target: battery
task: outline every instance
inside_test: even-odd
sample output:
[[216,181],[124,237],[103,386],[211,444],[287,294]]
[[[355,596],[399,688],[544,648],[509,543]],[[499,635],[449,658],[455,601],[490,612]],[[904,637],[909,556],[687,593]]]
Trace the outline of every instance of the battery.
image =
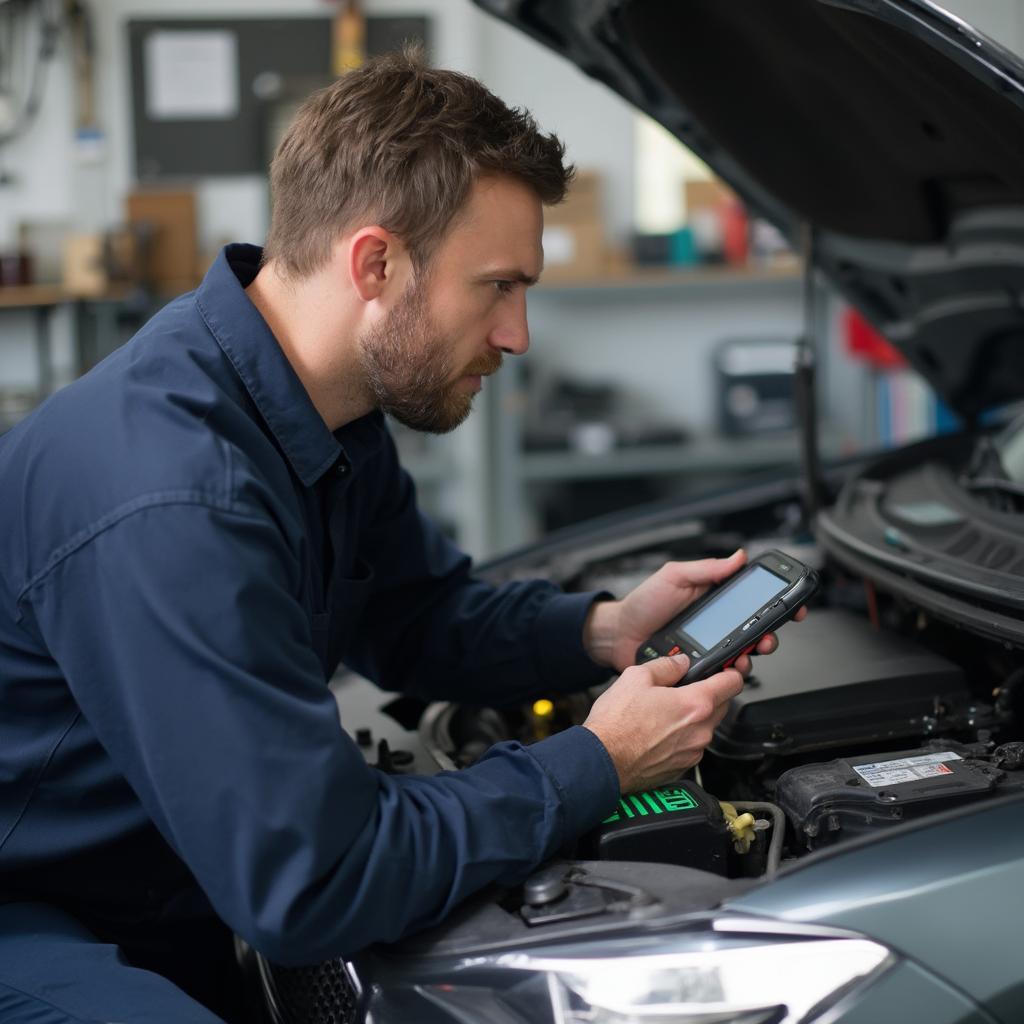
[[827,763],[809,764],[788,770],[778,778],[775,799],[793,826],[802,845],[811,850],[829,844],[840,838],[864,834],[989,796],[1007,783],[1019,786],[1021,773],[1013,772],[1011,782],[1006,773],[985,760],[971,756],[973,751],[963,744],[940,741],[925,748],[836,759]]
[[719,802],[693,782],[686,780],[675,784],[621,797],[616,810],[598,826],[579,840],[578,855],[585,859],[650,862],[681,865],[727,875],[732,838]]

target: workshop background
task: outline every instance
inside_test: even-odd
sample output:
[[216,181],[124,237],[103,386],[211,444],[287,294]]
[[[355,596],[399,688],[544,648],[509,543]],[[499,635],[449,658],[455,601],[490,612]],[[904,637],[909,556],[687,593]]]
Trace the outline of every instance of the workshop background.
[[[434,63],[473,74],[509,103],[530,108],[543,128],[560,134],[580,172],[569,201],[546,214],[544,280],[530,294],[531,350],[488,381],[469,420],[451,436],[429,438],[395,428],[406,465],[418,482],[422,503],[475,557],[490,555],[531,541],[553,529],[645,501],[717,488],[752,474],[795,470],[798,463],[792,369],[795,340],[803,329],[803,281],[799,259],[690,153],[597,82],[460,0],[0,0],[0,432],[131,336],[167,299],[193,287],[226,240],[262,242],[270,219],[266,166],[284,126],[305,95],[370,55],[419,38]],[[814,327],[826,456],[897,444],[956,424],[911,370],[836,297],[825,295]],[[943,5],[1012,50],[1024,53],[1024,0],[959,0]]]

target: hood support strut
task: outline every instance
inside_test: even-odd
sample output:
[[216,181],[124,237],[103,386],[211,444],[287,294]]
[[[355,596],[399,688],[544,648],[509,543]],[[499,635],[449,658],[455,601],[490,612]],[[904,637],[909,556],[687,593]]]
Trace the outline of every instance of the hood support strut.
[[818,290],[816,284],[815,256],[816,234],[813,225],[804,222],[800,230],[800,246],[803,263],[803,329],[797,343],[795,367],[795,382],[801,446],[802,485],[805,520],[808,527],[812,530],[822,501],[822,477],[818,444],[816,387],[817,317]]

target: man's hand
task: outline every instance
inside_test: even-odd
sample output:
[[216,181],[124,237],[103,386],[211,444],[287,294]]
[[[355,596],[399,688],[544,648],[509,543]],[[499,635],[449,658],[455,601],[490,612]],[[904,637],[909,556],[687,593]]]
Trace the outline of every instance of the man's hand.
[[[730,577],[746,564],[747,554],[741,549],[726,559],[707,559],[689,562],[669,562],[620,601],[598,602],[593,606],[584,627],[584,644],[592,659],[622,672],[634,664],[637,648],[668,622],[706,592],[709,587]],[[756,650],[761,654],[770,654],[779,646],[775,635],[768,632],[758,643]],[[734,665],[744,675],[749,674],[751,667],[749,656],[743,655]],[[801,609],[794,618],[799,620],[805,617],[807,609]]]
[[717,726],[726,713],[730,700],[742,690],[743,677],[736,669],[729,669],[701,681],[674,688],[690,666],[686,655],[678,655],[627,668],[610,688],[596,700],[584,725],[602,741],[616,768],[622,793],[634,792],[675,780],[687,769],[699,761]]

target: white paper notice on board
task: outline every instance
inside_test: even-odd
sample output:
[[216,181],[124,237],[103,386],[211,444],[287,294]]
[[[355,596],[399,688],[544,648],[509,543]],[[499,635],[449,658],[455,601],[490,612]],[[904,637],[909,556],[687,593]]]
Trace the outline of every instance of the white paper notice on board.
[[153,32],[146,38],[144,57],[147,116],[152,120],[232,119],[238,114],[239,102],[237,37],[234,32],[224,29],[162,30]]

